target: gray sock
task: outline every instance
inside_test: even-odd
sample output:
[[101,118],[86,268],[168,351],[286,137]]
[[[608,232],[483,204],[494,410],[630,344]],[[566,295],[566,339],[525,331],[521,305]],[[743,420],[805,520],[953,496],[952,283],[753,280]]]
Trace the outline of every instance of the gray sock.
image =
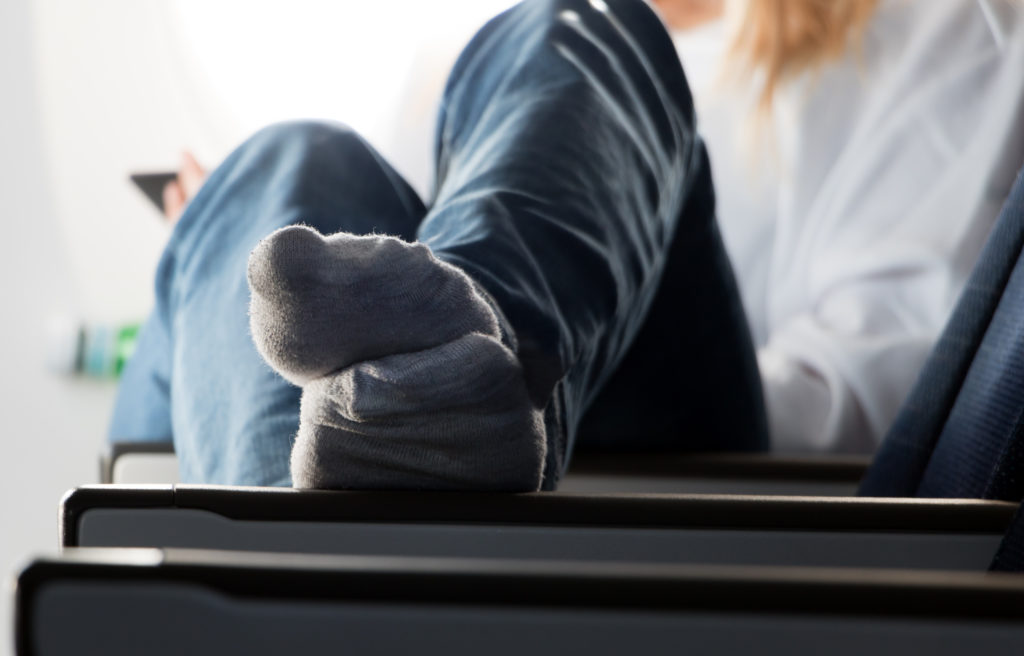
[[532,491],[539,489],[545,452],[543,414],[531,406],[517,358],[496,339],[475,332],[431,349],[362,362],[308,384],[303,391],[300,428],[292,454],[291,471],[295,487],[378,489],[438,489]]
[[545,453],[542,413],[530,403],[516,355],[501,343],[499,322],[493,310],[463,271],[437,260],[425,245],[408,243],[391,237],[336,234],[325,238],[310,228],[294,226],[279,230],[259,244],[249,258],[249,280],[252,293],[250,316],[253,339],[264,358],[287,379],[303,386],[300,429],[292,455],[292,474],[295,487],[538,490]]
[[386,236],[362,236],[340,233],[326,237],[306,226],[287,226],[260,242],[249,257],[248,276],[251,292],[250,321],[253,338],[262,356],[284,377],[298,385],[358,362],[398,353],[428,349],[472,332],[499,335],[499,324],[494,312],[462,271],[436,259],[427,246]]

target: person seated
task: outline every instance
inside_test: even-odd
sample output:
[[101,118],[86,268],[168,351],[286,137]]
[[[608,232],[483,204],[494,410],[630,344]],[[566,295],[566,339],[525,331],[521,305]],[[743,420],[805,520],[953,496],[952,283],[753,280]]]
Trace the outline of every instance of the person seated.
[[[776,2],[749,38],[834,13],[842,19],[825,44],[801,27],[753,63],[768,102],[789,93],[806,101],[790,134],[792,177],[782,179],[773,226],[749,225],[757,267],[740,260],[738,284],[719,232],[712,172],[678,54],[658,15],[640,0],[527,0],[489,22],[468,45],[449,76],[436,129],[436,187],[426,204],[377,152],[344,125],[302,122],[273,126],[254,135],[210,174],[177,222],[157,271],[157,303],[125,372],[111,428],[114,439],[174,439],[183,481],[329,488],[525,490],[554,489],[579,439],[608,447],[695,450],[765,450],[773,444],[835,449],[877,442],[948,311],[997,207],[987,195],[1021,153],[1005,143],[1021,100],[1020,16],[1010,11],[993,18],[989,3]],[[723,215],[728,234],[744,233],[743,217]],[[865,39],[863,81],[855,77],[859,39]],[[943,41],[953,27],[968,36]],[[715,180],[736,174],[717,166]]]
[[941,329],[1024,159],[1024,59],[1020,4],[954,0],[858,0],[835,2],[784,0],[728,3],[716,36],[713,28],[689,35],[680,31],[724,4],[710,0],[664,0],[656,3],[664,12],[685,65],[715,55],[724,60],[718,75],[692,66],[700,130],[709,149],[718,203],[718,220],[736,275],[755,344],[768,413],[773,451],[872,453],[883,438]]

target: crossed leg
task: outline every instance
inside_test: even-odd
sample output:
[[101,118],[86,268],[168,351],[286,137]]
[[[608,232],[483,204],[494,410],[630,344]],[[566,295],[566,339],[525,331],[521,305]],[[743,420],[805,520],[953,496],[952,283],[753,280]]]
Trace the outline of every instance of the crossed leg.
[[[166,365],[175,446],[197,479],[252,483],[262,461],[290,451],[295,484],[334,487],[418,487],[522,490],[554,487],[566,464],[582,415],[617,366],[642,375],[629,385],[666,386],[649,375],[707,376],[708,396],[681,400],[706,443],[757,448],[766,444],[754,354],[714,221],[708,161],[694,130],[691,100],[671,42],[650,10],[640,1],[535,0],[520,5],[487,24],[459,59],[447,87],[438,130],[438,188],[428,213],[387,165],[360,143],[354,153],[335,146],[323,168],[308,142],[279,127],[279,142],[298,142],[293,159],[272,154],[248,161],[260,149],[258,136],[216,172],[180,224],[161,268],[157,314],[173,356]],[[247,375],[271,374],[250,344],[243,363],[213,375],[193,392],[188,387],[204,352],[209,365],[224,363],[203,330],[244,321],[246,256],[263,235],[300,221],[329,236],[287,227],[260,243],[247,267],[253,287],[252,326],[260,350],[286,378],[303,386],[300,423],[297,416],[298,389],[280,378],[266,389],[252,387]],[[658,364],[669,371],[648,372],[658,347],[629,348],[640,330],[674,341]],[[236,396],[226,413],[178,410],[180,405],[217,406],[207,394],[218,385]],[[674,419],[658,429],[685,444],[685,428]],[[686,279],[661,283],[669,256]],[[675,311],[671,293],[704,304]],[[266,408],[277,408],[281,425],[264,428]],[[294,424],[301,423],[293,451]]]
[[299,421],[300,388],[280,377],[258,354],[251,337],[248,313],[250,294],[246,279],[249,254],[265,236],[282,227],[300,223],[323,232],[384,233],[411,240],[426,209],[413,190],[357,135],[344,126],[303,122],[269,126],[246,141],[213,172],[176,225],[156,271],[156,306],[141,333],[136,351],[124,372],[110,428],[111,440],[173,440],[183,482],[290,486],[289,459]]

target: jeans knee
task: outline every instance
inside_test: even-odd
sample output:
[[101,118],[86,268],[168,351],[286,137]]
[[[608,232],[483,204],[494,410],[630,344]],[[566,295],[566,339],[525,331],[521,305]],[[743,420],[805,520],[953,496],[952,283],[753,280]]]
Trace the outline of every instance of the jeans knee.
[[269,172],[282,165],[291,169],[320,166],[327,159],[334,161],[349,159],[354,155],[363,155],[368,149],[366,142],[353,130],[344,124],[321,121],[302,120],[277,123],[262,128],[246,140],[237,150],[238,160],[247,164],[259,161],[263,170]]

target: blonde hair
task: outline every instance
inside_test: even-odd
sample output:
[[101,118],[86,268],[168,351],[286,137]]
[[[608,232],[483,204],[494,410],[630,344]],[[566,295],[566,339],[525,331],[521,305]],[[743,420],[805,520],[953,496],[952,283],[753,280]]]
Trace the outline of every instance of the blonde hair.
[[838,59],[852,46],[859,45],[866,27],[880,0],[728,0],[727,17],[731,34],[727,76],[752,81],[760,85],[758,104],[763,111],[769,111],[776,91],[782,84],[806,72],[818,69],[829,62]]

